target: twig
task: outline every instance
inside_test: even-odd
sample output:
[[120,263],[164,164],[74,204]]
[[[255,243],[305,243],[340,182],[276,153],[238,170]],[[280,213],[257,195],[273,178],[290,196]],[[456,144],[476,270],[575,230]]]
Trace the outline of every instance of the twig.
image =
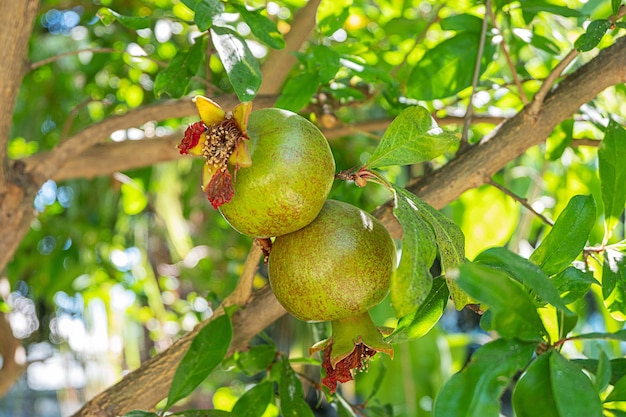
[[[563,59],[551,72],[545,80],[538,91],[533,98],[530,110],[532,115],[537,115],[547,95],[556,81],[562,74],[565,69],[579,54],[578,50],[572,49]],[[626,6],[622,5],[618,11],[617,15],[609,17],[609,20],[613,23],[626,15]]]
[[578,56],[578,52],[576,49],[572,49],[557,65],[550,73],[541,86],[538,92],[534,96],[530,106],[530,113],[535,116],[539,111],[547,95],[562,73],[569,64]]
[[40,67],[56,61],[65,57],[76,55],[84,52],[97,53],[123,53],[126,52],[118,49],[110,48],[89,48],[85,49],[70,51],[53,56],[30,64],[30,70],[36,69]]
[[415,50],[419,46],[421,42],[425,37],[428,31],[432,25],[440,20],[439,16],[439,12],[443,7],[443,5],[439,5],[434,11],[434,13],[431,18],[427,23],[423,30],[416,36],[414,45],[408,53],[404,57],[401,63],[391,70],[391,77],[394,78],[397,73],[406,63],[409,57]]
[[[473,103],[473,98],[474,98],[479,78],[486,37],[487,27],[487,17],[486,12],[482,22],[478,53],[477,54],[472,82],[472,91],[470,96],[462,132],[461,143],[461,149],[465,148],[468,144],[468,135],[474,108]],[[492,0],[486,0],[486,7],[489,8],[490,2]]]
[[[69,132],[78,113],[84,108],[88,105],[97,100],[91,99],[93,98],[89,98],[76,105],[70,112],[64,124],[60,137],[60,142],[62,142],[66,139]],[[102,103],[108,105],[112,104],[108,101],[103,99]]]
[[542,214],[538,212],[529,204],[527,199],[520,197],[514,193],[491,179],[487,180],[487,184],[493,186],[512,198],[538,217],[545,223],[553,227],[554,222],[546,217]]
[[597,139],[589,138],[574,138],[570,144],[570,146],[575,147],[585,146],[594,147],[598,147],[602,141]]
[[[503,36],[500,45],[507,62],[507,64],[512,74],[513,79],[516,86],[519,92],[520,98],[525,106],[529,103],[528,98],[523,88],[518,74],[513,63],[507,47]],[[491,4],[488,0],[485,5],[488,14],[491,20],[494,27],[502,34],[497,22],[496,17],[491,6]]]

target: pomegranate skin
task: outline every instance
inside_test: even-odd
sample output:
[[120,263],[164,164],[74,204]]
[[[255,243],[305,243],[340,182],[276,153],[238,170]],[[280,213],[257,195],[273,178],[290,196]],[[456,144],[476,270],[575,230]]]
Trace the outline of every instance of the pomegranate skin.
[[268,267],[270,284],[279,302],[295,317],[306,322],[329,321],[351,317],[364,313],[381,302],[388,292],[391,277],[396,265],[396,249],[392,238],[384,226],[370,214],[350,204],[332,200],[327,200],[315,221],[295,232],[276,238],[271,250]]
[[220,206],[219,210],[232,227],[241,233],[253,237],[274,237],[293,232],[307,225],[314,220],[321,209],[332,187],[335,173],[335,162],[329,145],[326,139],[316,126],[306,119],[292,112],[275,108],[253,111],[248,118],[247,133],[249,139],[246,143],[252,162],[250,167],[239,169],[236,174],[234,184],[234,196],[231,201]]

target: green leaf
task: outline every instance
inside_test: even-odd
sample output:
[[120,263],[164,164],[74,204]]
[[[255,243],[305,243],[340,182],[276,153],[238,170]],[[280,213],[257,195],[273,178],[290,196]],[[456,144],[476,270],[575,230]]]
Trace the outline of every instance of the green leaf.
[[247,351],[235,353],[236,362],[238,367],[247,375],[252,376],[268,368],[274,360],[276,356],[276,347],[272,345],[256,345],[247,350]]
[[602,269],[602,279],[603,297],[607,308],[612,316],[616,319],[621,321],[626,320],[626,257],[621,253],[610,249],[606,249],[604,256],[605,257]]
[[612,390],[605,400],[605,402],[620,401],[626,401],[626,377],[622,377],[622,378],[615,382]]
[[482,29],[482,19],[476,16],[469,14],[458,14],[441,19],[439,22],[442,29],[448,31],[455,31],[459,32],[468,31],[476,32],[480,33]]
[[482,263],[501,270],[505,272],[511,277],[515,279],[538,296],[542,300],[569,314],[573,314],[567,307],[554,284],[540,268],[526,259],[502,247],[488,249],[475,258],[474,262]]
[[341,68],[341,57],[339,53],[325,45],[316,45],[312,47],[312,58],[318,75],[319,83],[324,84],[330,82]]
[[593,332],[576,335],[576,336],[571,338],[580,339],[602,339],[615,340],[626,341],[626,329],[616,332],[612,333],[602,332]]
[[567,305],[585,296],[589,290],[592,284],[601,285],[593,276],[592,273],[582,271],[576,267],[570,266],[552,278],[552,281],[559,292],[563,300]]
[[589,51],[593,49],[599,44],[606,32],[612,24],[609,20],[603,19],[592,21],[588,26],[585,33],[581,34],[575,42],[574,46],[581,52],[585,52]]
[[600,350],[598,364],[595,375],[594,385],[596,392],[601,393],[608,387],[610,381],[611,375],[611,365],[610,360],[606,353],[601,347]]
[[98,10],[98,15],[103,23],[108,26],[117,20],[121,24],[126,27],[136,30],[148,28],[150,27],[150,17],[125,16],[120,14],[109,8],[102,8]]
[[229,316],[225,314],[210,321],[194,338],[188,350],[178,366],[172,381],[165,410],[169,409],[173,404],[192,393],[197,386],[219,365],[226,355],[232,336],[232,325]]
[[283,417],[313,417],[314,415],[311,409],[304,399],[304,395],[302,385],[299,379],[293,370],[286,355],[281,355],[281,377],[279,383],[280,410]]
[[275,106],[276,107],[296,112],[303,108],[309,104],[313,95],[317,92],[319,85],[319,79],[317,74],[306,73],[302,73],[288,79],[283,88],[281,94],[276,101]]
[[624,207],[626,203],[626,162],[626,130],[616,122],[611,120],[605,132],[604,138],[600,143],[598,151],[598,166],[602,194],[602,198],[604,205],[605,227],[607,234],[607,238],[618,223],[621,215],[624,211]]
[[583,15],[580,11],[566,7],[550,3],[545,0],[525,0],[521,3],[523,16],[526,23],[530,23],[537,14],[541,12],[546,12],[559,15],[565,17],[582,17]]
[[129,215],[135,215],[141,213],[146,207],[148,202],[145,191],[140,181],[130,180],[132,181],[125,182],[121,184],[121,199],[124,212]]
[[570,265],[583,250],[589,234],[595,222],[596,206],[592,195],[586,196],[579,195],[573,197],[558,218],[549,234],[543,240],[530,257],[531,261],[538,265],[548,276],[560,272]]
[[513,394],[513,407],[517,417],[535,417],[539,415],[553,417],[581,417],[602,416],[602,405],[598,395],[589,379],[576,364],[566,359],[555,350],[551,350],[536,359],[522,376],[516,385]]
[[457,283],[465,291],[475,299],[485,304],[489,307],[490,314],[489,330],[496,330],[503,338],[517,338],[521,340],[540,340],[546,331],[536,309],[535,305],[529,295],[520,284],[510,279],[508,275],[500,270],[486,265],[473,263],[466,263],[459,267]]
[[240,101],[251,101],[255,96],[261,84],[262,76],[258,60],[253,56],[244,39],[240,37],[237,33],[229,28],[213,25],[210,30],[213,44],[228,76],[232,86]]
[[188,51],[179,51],[166,68],[160,71],[155,78],[154,87],[154,93],[159,98],[164,92],[174,98],[182,97],[187,91],[192,78],[197,72],[203,60],[204,50],[203,42],[198,41],[190,47]]
[[[464,237],[462,232],[458,226],[451,220],[440,212],[420,199],[414,194],[403,188],[394,186],[396,197],[405,199],[413,206],[415,211],[432,227],[444,271],[450,271],[460,265],[464,260]],[[446,277],[447,284],[455,307],[459,310],[467,304],[467,295],[460,290],[454,281]]]
[[260,41],[274,49],[283,49],[285,46],[285,42],[282,35],[278,30],[276,24],[266,16],[260,12],[265,9],[249,10],[244,4],[230,3],[241,15],[242,19],[247,23],[253,33],[258,39]]
[[123,415],[122,417],[159,417],[159,415],[155,413],[147,411],[141,410],[132,410]]
[[[410,73],[407,88],[407,96],[422,100],[431,100],[449,97],[472,85],[473,69],[477,57],[480,40],[480,34],[475,32],[462,32],[457,35],[444,41],[427,51]],[[480,74],[484,73],[495,52],[495,47],[487,38],[481,62]]]
[[[615,358],[610,360],[610,365],[611,373],[609,383],[614,386],[618,380],[626,376],[626,358]],[[574,359],[573,362],[594,374],[598,374],[599,360],[595,359]]]
[[434,278],[431,290],[425,300],[415,312],[405,316],[400,319],[397,326],[391,335],[386,339],[394,343],[403,342],[421,337],[428,333],[435,325],[444,313],[449,297],[449,291],[446,282],[442,277]]
[[422,303],[429,293],[432,286],[432,277],[430,269],[436,259],[437,249],[435,236],[431,227],[417,211],[417,207],[401,193],[395,193],[398,197],[393,211],[403,230],[401,259],[397,269],[392,277],[390,288],[390,299],[397,317],[403,317],[415,311]]
[[613,14],[615,16],[617,16],[620,7],[623,3],[623,0],[613,0],[611,1]]
[[194,21],[198,27],[199,30],[204,31],[208,30],[212,25],[215,17],[223,13],[224,11],[224,4],[219,0],[197,0],[194,10]]
[[468,365],[460,372],[452,376],[441,389],[435,401],[433,412],[434,417],[470,417],[474,416],[487,417],[498,417],[501,407],[500,398],[519,369],[523,369],[531,359],[535,345],[514,340],[499,339],[484,345],[474,353]]
[[546,417],[563,417],[558,412],[553,392],[550,374],[550,357],[554,352],[552,350],[537,357],[530,365],[526,371],[519,379],[514,388],[512,398],[512,403],[516,417],[535,417],[539,416]]
[[209,409],[204,410],[187,410],[171,414],[168,414],[168,416],[193,417],[239,417],[239,416],[230,412],[221,410]]
[[559,415],[565,417],[583,417],[602,416],[602,405],[598,393],[595,391],[591,382],[578,366],[565,358],[556,351],[549,357],[550,377],[552,384],[552,390]]
[[427,109],[420,106],[413,106],[405,109],[394,119],[383,135],[378,145],[364,166],[370,169],[393,165],[411,165],[430,160],[442,154],[459,140],[454,134],[445,132],[437,126]]
[[322,34],[330,36],[343,26],[343,25],[350,13],[350,7],[354,0],[322,0],[317,9],[316,20],[318,29]]
[[270,403],[273,402],[274,396],[274,389],[273,382],[269,381],[260,383],[244,393],[235,404],[232,410],[232,414],[238,417],[255,417],[262,416]]

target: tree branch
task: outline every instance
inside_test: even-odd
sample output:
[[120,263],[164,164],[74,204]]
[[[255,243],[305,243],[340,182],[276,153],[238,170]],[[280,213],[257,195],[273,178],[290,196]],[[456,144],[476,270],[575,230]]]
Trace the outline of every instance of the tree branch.
[[[28,43],[39,5],[39,0],[25,0],[17,2],[0,1],[0,14],[4,22],[0,27],[0,43],[3,47],[3,56],[0,62],[0,188],[0,201],[8,188],[8,172],[7,146],[13,120],[13,113],[16,97],[23,78],[28,68],[27,59]],[[5,214],[0,210],[0,218]]]
[[[21,341],[14,336],[11,327],[8,314],[0,312],[0,355],[2,358],[2,365],[0,368],[0,399],[6,394],[25,369],[25,353],[22,346]],[[23,357],[23,361],[19,360],[20,353]]]
[[262,69],[263,75],[262,83],[259,90],[259,94],[272,95],[279,93],[283,84],[292,68],[296,64],[297,59],[294,55],[310,37],[315,27],[316,19],[316,13],[321,0],[309,0],[305,7],[299,10],[291,23],[291,31],[285,35],[286,48],[279,50],[271,50],[266,59]]

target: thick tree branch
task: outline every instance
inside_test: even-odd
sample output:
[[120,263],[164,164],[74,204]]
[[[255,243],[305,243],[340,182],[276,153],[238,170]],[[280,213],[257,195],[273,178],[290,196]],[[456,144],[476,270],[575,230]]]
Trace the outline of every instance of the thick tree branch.
[[[11,327],[8,314],[0,312],[0,356],[2,359],[2,365],[0,368],[0,398],[4,396],[23,372],[25,368],[25,353],[22,346],[21,341],[14,336]],[[22,355],[22,360],[18,359]]]
[[306,6],[297,12],[291,24],[291,31],[285,35],[286,48],[279,50],[271,50],[262,69],[263,73],[263,78],[261,86],[259,90],[259,94],[278,94],[289,73],[297,61],[294,52],[297,52],[310,37],[315,27],[315,20],[317,9],[322,0],[309,0]]
[[3,56],[0,62],[0,188],[0,200],[8,186],[8,171],[7,148],[13,117],[13,111],[17,94],[23,78],[28,68],[27,54],[28,48],[28,42],[39,5],[39,0],[26,0],[17,2],[0,1],[0,15],[4,21],[0,28],[0,45],[3,45]]
[[[108,175],[113,172],[139,168],[173,160],[181,157],[175,149],[183,134],[179,132],[165,137],[135,141],[111,142],[100,143],[88,149],[75,158],[71,159],[61,167],[57,171],[51,178],[56,181],[61,181],[76,178],[91,178],[103,175]],[[384,131],[393,119],[386,118],[377,120],[372,120],[350,125],[341,126],[330,129],[323,129],[325,136],[331,140],[353,134]],[[502,117],[480,115],[472,117],[472,123],[485,123],[497,125],[507,119]],[[448,116],[441,118],[434,118],[440,126],[463,124],[464,118],[456,116]],[[31,170],[47,156],[37,155],[21,161],[27,166],[26,171]],[[255,101],[255,110],[273,101],[273,96],[269,96],[266,100],[259,102]]]

